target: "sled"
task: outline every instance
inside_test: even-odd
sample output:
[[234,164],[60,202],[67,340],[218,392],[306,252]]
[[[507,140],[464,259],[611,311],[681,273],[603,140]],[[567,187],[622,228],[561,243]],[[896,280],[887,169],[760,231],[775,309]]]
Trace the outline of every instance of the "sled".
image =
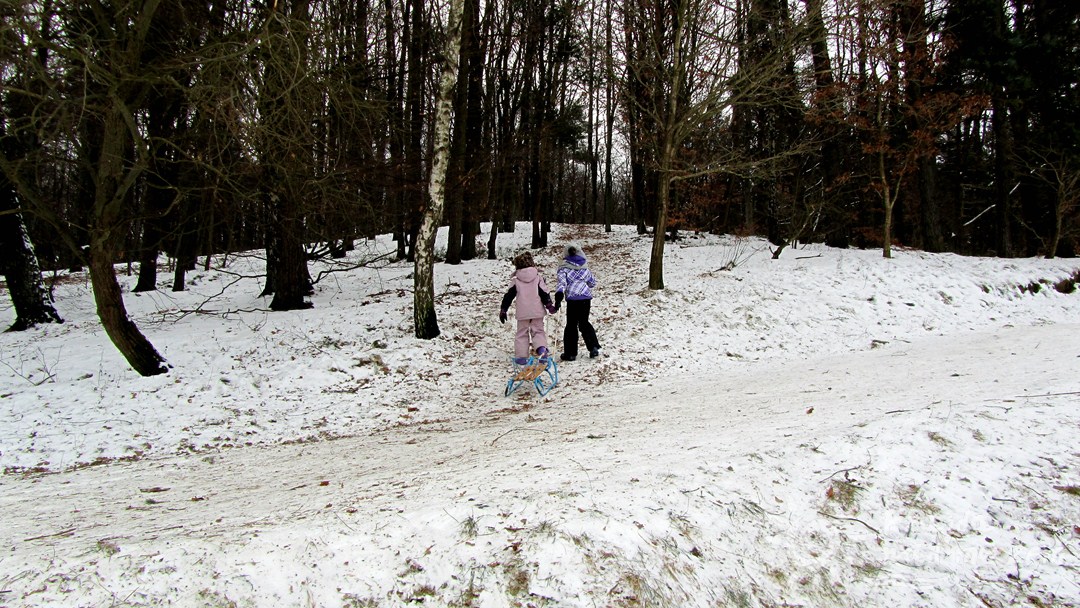
[[531,356],[523,364],[512,360],[512,372],[506,386],[505,394],[508,396],[515,392],[519,387],[530,382],[536,389],[540,396],[545,396],[558,382],[558,369],[554,358],[549,356],[544,358]]

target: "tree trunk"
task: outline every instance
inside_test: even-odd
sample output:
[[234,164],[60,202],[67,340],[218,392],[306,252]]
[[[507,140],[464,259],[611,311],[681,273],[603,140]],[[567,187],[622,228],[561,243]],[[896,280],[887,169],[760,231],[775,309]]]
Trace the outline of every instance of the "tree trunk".
[[823,0],[805,0],[815,79],[816,103],[815,108],[820,114],[821,126],[817,129],[821,140],[821,195],[823,222],[827,231],[825,241],[827,245],[835,247],[847,247],[850,239],[850,216],[837,207],[841,204],[835,190],[840,186],[839,181],[843,173],[843,152],[837,140],[843,129],[832,113],[843,104],[836,85],[828,43],[828,34],[822,14]]
[[198,245],[198,224],[194,214],[196,205],[190,201],[184,201],[178,207],[178,217],[174,256],[175,260],[174,277],[171,291],[180,292],[186,290],[186,272],[196,269]]
[[462,20],[462,40],[459,53],[459,72],[457,78],[463,85],[456,87],[453,103],[454,120],[445,189],[447,234],[447,248],[445,260],[447,264],[460,264],[463,260],[475,257],[475,243],[472,244],[472,254],[468,256],[465,250],[467,241],[475,237],[469,233],[471,220],[466,208],[471,198],[466,193],[466,184],[472,181],[469,176],[471,156],[469,152],[476,149],[472,137],[477,121],[473,114],[482,111],[473,105],[472,89],[475,78],[472,73],[479,65],[471,58],[475,53],[475,40],[474,31],[478,6],[477,0],[469,0],[463,9]]
[[466,142],[463,163],[463,175],[465,182],[463,186],[464,201],[462,209],[461,260],[471,260],[477,257],[476,241],[479,234],[478,218],[486,200],[482,188],[483,180],[478,177],[489,170],[482,159],[484,132],[484,110],[483,97],[484,59],[479,37],[480,21],[480,0],[468,0],[464,8],[462,37],[463,59],[468,61],[468,81],[463,85],[467,89],[465,118],[458,118],[464,122]]
[[176,122],[179,118],[181,104],[178,91],[171,90],[166,93],[156,92],[154,97],[149,103],[147,123],[148,135],[152,143],[151,148],[150,169],[146,175],[145,210],[139,258],[139,273],[134,292],[153,291],[157,289],[158,259],[164,240],[175,224],[171,225],[172,207],[178,195],[177,172],[173,148]]
[[116,278],[110,258],[113,254],[110,247],[100,237],[93,240],[90,250],[89,272],[99,319],[109,338],[135,371],[144,377],[168,372],[168,366],[163,358],[129,318],[122,297],[122,291]]
[[305,197],[311,195],[306,186],[315,168],[311,150],[314,137],[310,128],[310,117],[314,111],[311,99],[307,98],[311,83],[305,72],[309,69],[307,28],[311,21],[310,0],[294,0],[275,7],[283,16],[271,18],[263,48],[267,58],[259,103],[264,133],[260,148],[262,168],[261,181],[263,201],[266,207],[269,225],[266,293],[272,292],[274,296],[269,306],[274,311],[299,310],[313,307],[305,298],[311,291],[304,250],[305,228]]
[[663,259],[665,246],[667,218],[670,205],[672,183],[670,178],[672,163],[674,156],[674,144],[670,129],[666,129],[661,152],[658,186],[659,200],[657,206],[649,270],[649,289],[656,290],[664,290]]
[[1012,190],[1017,184],[1017,173],[1014,166],[1013,155],[1013,142],[1004,93],[992,98],[991,123],[994,135],[994,191],[997,207],[996,212],[997,224],[996,255],[1004,257],[1012,257],[1013,251],[1011,224],[1012,220],[1011,199]]
[[424,208],[424,139],[426,106],[424,97],[429,40],[424,14],[425,1],[420,0],[406,0],[411,13],[406,38],[408,54],[405,102],[407,107],[405,113],[407,125],[404,153],[405,197],[405,211],[406,259],[415,262],[418,228],[422,220],[419,216]]
[[649,290],[664,290],[663,260],[665,245],[666,233],[665,229],[670,192],[670,184],[662,177],[659,189],[660,202],[657,206],[656,223],[654,229],[649,268]]
[[920,199],[921,216],[923,231],[923,239],[922,248],[929,252],[941,252],[945,250],[945,238],[941,223],[942,222],[937,190],[937,164],[932,157],[924,157],[919,159],[916,177]]
[[1049,245],[1045,254],[1045,259],[1055,259],[1060,244],[1063,225],[1063,215],[1060,210],[1061,208],[1060,203],[1055,207],[1052,232],[1049,241]]
[[666,95],[657,105],[658,109],[662,108],[662,116],[659,146],[659,165],[656,171],[659,199],[657,203],[649,276],[649,289],[664,290],[663,260],[667,223],[672,193],[673,175],[677,151],[676,130],[680,128],[680,121],[684,120],[684,88],[687,65],[683,39],[689,4],[684,2],[676,2],[672,19],[672,36],[670,66],[664,70],[669,80],[661,88],[665,91],[660,95]]
[[[42,323],[63,322],[53,304],[48,290],[43,283],[38,260],[26,230],[22,214],[9,212],[15,207],[6,200],[0,202],[0,214],[0,270],[5,276],[10,297],[16,313],[16,321],[6,331],[21,331]],[[0,181],[7,181],[1,175]]]
[[414,278],[414,326],[416,338],[433,339],[440,334],[434,303],[434,253],[435,239],[445,203],[445,183],[449,161],[450,131],[455,86],[457,81],[459,54],[461,46],[461,18],[464,0],[451,0],[446,47],[436,106],[433,158],[429,186],[429,204],[424,214],[415,249]]
[[127,223],[123,211],[128,192],[135,181],[138,169],[125,170],[123,165],[124,151],[128,140],[127,127],[119,100],[114,100],[107,106],[102,132],[100,155],[97,159],[97,173],[94,200],[94,220],[90,234],[89,257],[89,271],[98,315],[108,336],[135,371],[144,376],[156,375],[169,371],[164,359],[128,316],[113,266],[121,240],[117,236],[126,233]]
[[[19,202],[16,196],[16,185],[6,172],[0,171],[0,273],[5,276],[10,297],[16,313],[16,321],[7,331],[21,331],[40,323],[63,322],[53,305],[51,297],[42,280],[39,262],[28,234],[23,215],[17,212]],[[12,160],[24,160],[28,151],[40,147],[36,138],[25,133],[20,137],[8,132],[0,124],[0,154],[4,155],[5,165]],[[11,107],[12,95],[3,100]]]
[[[927,84],[932,80],[934,69],[927,41],[929,34],[924,0],[916,0],[897,4],[898,23],[903,36],[903,54],[905,103],[912,108],[920,108],[929,96]],[[918,151],[919,156],[915,160],[915,176],[922,249],[932,252],[941,252],[944,248],[944,236],[941,225],[939,205],[936,189],[936,150],[929,147]],[[927,132],[932,128],[927,125],[927,118],[923,112],[910,112],[906,121],[907,137],[917,137],[918,132]]]
[[141,223],[143,227],[140,252],[139,253],[139,270],[137,282],[133,290],[137,293],[157,290],[158,262],[161,241],[164,233],[159,224],[164,220],[151,210],[151,202],[154,197],[149,190],[146,194],[148,213]]
[[891,244],[892,238],[893,216],[893,212],[895,204],[895,200],[889,183],[885,165],[885,154],[881,151],[878,155],[878,167],[884,210],[883,241],[883,258],[892,258]]
[[606,233],[612,232],[613,180],[612,160],[613,138],[616,105],[614,89],[615,79],[614,75],[613,34],[613,14],[612,5],[614,0],[606,0],[605,67],[606,94],[605,99],[606,120],[605,125],[605,173],[603,215],[603,221]]
[[269,246],[275,249],[271,258],[275,263],[273,268],[268,268],[268,275],[273,274],[273,298],[269,307],[275,311],[298,310],[312,308],[313,304],[304,298],[311,293],[302,238],[303,220],[293,194],[288,192],[282,193],[272,192],[270,196],[270,204],[272,212],[271,229],[274,233]]

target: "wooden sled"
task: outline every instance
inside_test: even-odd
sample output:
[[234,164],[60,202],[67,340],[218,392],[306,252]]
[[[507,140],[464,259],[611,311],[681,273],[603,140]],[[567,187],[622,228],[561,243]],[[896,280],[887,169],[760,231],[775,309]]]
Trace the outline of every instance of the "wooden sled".
[[506,386],[505,394],[509,396],[525,383],[532,383],[540,396],[545,396],[558,382],[558,369],[554,358],[549,356],[545,358],[530,357],[523,363],[513,362],[513,369]]

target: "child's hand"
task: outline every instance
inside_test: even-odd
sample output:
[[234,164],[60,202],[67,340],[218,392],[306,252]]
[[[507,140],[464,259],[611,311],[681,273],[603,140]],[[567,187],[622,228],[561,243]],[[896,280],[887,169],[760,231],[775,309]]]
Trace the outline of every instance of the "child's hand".
[[505,323],[507,319],[507,312],[504,308],[504,310],[500,310],[499,317],[499,319],[501,323]]
[[546,308],[549,314],[554,314],[558,311],[558,307],[554,305],[548,304]]

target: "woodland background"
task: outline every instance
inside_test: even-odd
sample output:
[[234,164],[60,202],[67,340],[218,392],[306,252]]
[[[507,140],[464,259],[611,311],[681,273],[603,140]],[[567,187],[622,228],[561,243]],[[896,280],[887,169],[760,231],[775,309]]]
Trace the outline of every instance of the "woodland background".
[[[321,257],[343,257],[358,239],[394,233],[399,259],[413,259],[424,214],[430,209],[440,71],[457,62],[445,178],[437,221],[449,229],[446,264],[494,255],[498,233],[531,220],[531,247],[546,247],[550,223],[632,224],[654,237],[648,287],[663,289],[663,243],[688,230],[765,236],[777,257],[796,242],[880,248],[888,258],[893,244],[970,255],[1073,257],[1080,245],[1080,4],[1043,0],[458,0],[450,2],[339,0],[89,0],[5,0],[0,6],[0,265],[18,317],[13,330],[62,319],[50,296],[50,282],[69,269],[88,268],[102,324],[134,369],[145,375],[165,372],[168,366],[126,315],[115,264],[139,274],[135,291],[158,290],[162,259],[169,261],[172,290],[184,290],[186,273],[215,255],[264,250],[271,310],[303,309],[313,285],[308,262]],[[438,334],[437,326],[424,328],[417,313],[417,336]],[[490,233],[479,234],[480,221],[492,221]]]

